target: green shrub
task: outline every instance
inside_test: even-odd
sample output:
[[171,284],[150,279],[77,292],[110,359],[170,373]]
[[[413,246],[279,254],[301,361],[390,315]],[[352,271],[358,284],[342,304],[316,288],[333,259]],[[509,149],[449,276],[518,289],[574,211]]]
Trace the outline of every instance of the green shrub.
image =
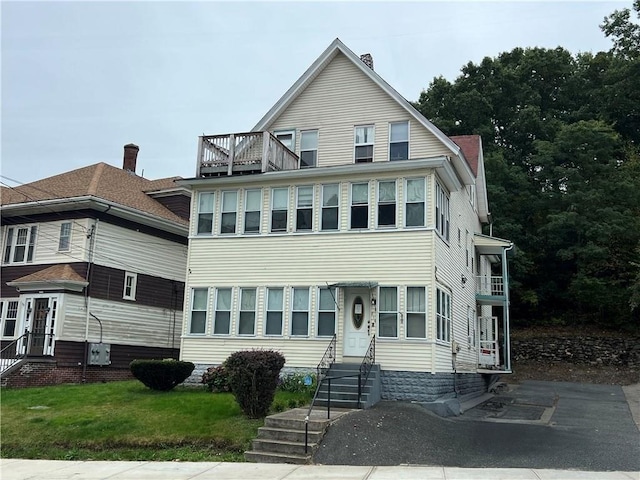
[[135,378],[142,382],[144,385],[153,390],[164,391],[169,391],[189,377],[195,367],[194,363],[180,361],[172,359],[158,360],[148,360],[133,360],[130,364],[130,369]]
[[250,418],[262,418],[266,416],[273,400],[277,386],[280,371],[286,362],[284,356],[278,352],[270,350],[253,350],[251,351],[239,351],[230,355],[223,364],[227,372],[232,393],[243,412]]
[[[315,391],[317,384],[316,374],[291,373],[293,374],[284,375],[280,378],[278,386],[279,390],[294,393],[304,393],[312,395]],[[310,378],[310,383],[308,386],[307,384]]]
[[209,367],[202,376],[201,383],[205,384],[207,390],[215,393],[220,392],[227,392],[231,391],[228,374],[224,366],[220,365],[221,366]]

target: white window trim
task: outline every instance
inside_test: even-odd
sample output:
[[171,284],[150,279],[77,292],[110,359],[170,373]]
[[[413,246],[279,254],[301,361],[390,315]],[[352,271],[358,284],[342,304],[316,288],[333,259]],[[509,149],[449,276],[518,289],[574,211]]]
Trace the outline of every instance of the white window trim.
[[[200,236],[210,236],[214,234],[215,228],[215,220],[216,200],[217,194],[213,191],[207,191],[205,192],[199,192],[196,201],[195,230],[195,235]],[[200,200],[202,195],[212,195],[212,211],[203,213],[207,215],[211,215],[211,227],[210,231],[206,232],[199,232],[200,216],[202,212],[200,212]]]
[[392,125],[395,125],[405,123],[407,124],[407,141],[406,139],[407,147],[407,159],[411,159],[411,144],[410,140],[411,132],[411,122],[408,120],[404,121],[389,122],[388,141],[389,146],[388,153],[388,160],[391,161],[391,143],[404,143],[404,141],[400,142],[391,142],[391,133]]
[[[453,304],[451,291],[441,285],[436,285],[436,302],[435,306],[436,324],[436,330],[435,332],[436,342],[450,344],[451,340],[452,327],[452,318]],[[448,316],[437,311],[439,302],[442,307],[442,301],[439,301],[439,297],[441,293],[445,294],[449,299],[448,306]],[[444,322],[442,330],[442,339],[438,335],[438,325],[441,321]]]
[[[428,324],[427,319],[428,303],[428,292],[426,286],[412,285],[408,285],[405,290],[405,338],[409,340],[428,340]],[[408,334],[408,322],[409,314],[422,314],[424,318],[425,333],[425,337],[410,337]],[[425,300],[425,307],[424,311],[410,311],[408,307],[409,289],[412,288],[418,288],[424,290]]]
[[[123,295],[123,299],[135,301],[136,297],[137,283],[137,273],[129,272],[125,272],[124,281]],[[130,294],[127,295],[128,279],[132,279],[131,284]]]
[[[399,319],[401,314],[400,311],[400,290],[399,286],[395,285],[379,285],[377,292],[378,305],[377,306],[378,310],[377,329],[377,339],[390,340],[395,340],[400,338],[400,330]],[[381,306],[380,297],[381,299],[380,290],[383,288],[395,288],[396,292],[396,308],[395,312],[396,316],[396,336],[382,336],[380,333],[381,324],[380,319],[380,315],[383,313],[391,313],[391,311],[382,311]]]
[[[270,199],[269,222],[269,233],[281,234],[289,232],[290,218],[290,208],[291,192],[289,186],[285,187],[272,187],[270,191]],[[286,190],[287,192],[286,224],[284,230],[273,230],[273,215],[274,207],[273,209],[274,193],[275,190]]]
[[[403,188],[404,186],[403,211],[403,224],[404,228],[412,229],[425,228],[427,224],[427,179],[424,177],[414,177],[410,178],[405,178]],[[417,180],[422,180],[423,184],[424,199],[422,200],[423,206],[423,218],[422,225],[418,226],[407,226],[407,204],[414,204],[420,202],[408,202],[408,182]]]
[[[225,236],[236,235],[238,232],[238,226],[239,214],[238,210],[239,204],[239,192],[236,188],[236,190],[225,190],[221,191],[220,197],[221,197],[219,218],[218,227],[218,233]],[[235,213],[235,218],[234,231],[222,233],[222,218],[224,213]],[[224,211],[224,199],[225,195],[231,194],[235,193],[236,198],[235,207],[233,211]]]
[[[289,333],[291,337],[296,338],[308,338],[311,325],[311,315],[312,293],[311,287],[303,286],[291,286],[290,312]],[[307,315],[307,333],[303,335],[293,334],[293,322],[294,312],[301,312],[304,310],[294,310],[295,290],[304,290],[307,289],[308,293],[308,302],[306,311]]]
[[[362,124],[360,125],[354,125],[353,134],[353,164],[360,163],[373,163],[375,156],[375,124]],[[371,162],[357,162],[356,153],[356,148],[363,146],[372,146],[372,151]],[[359,128],[368,128],[371,127],[373,131],[372,136],[372,141],[364,143],[356,143],[356,130]]]
[[[33,263],[36,255],[38,224],[28,224],[26,225],[9,225],[4,236],[4,248],[2,252],[2,263],[6,265],[20,265],[29,263]],[[14,260],[18,237],[18,230],[27,229],[25,248],[23,260],[17,261]],[[5,262],[6,250],[9,247],[9,257]],[[11,242],[10,243],[8,237],[10,230],[12,234]]]
[[[341,207],[341,196],[342,188],[341,183],[329,183],[320,185],[320,211],[319,220],[318,231],[325,232],[336,232],[340,231]],[[322,229],[322,221],[323,213],[325,208],[330,209],[337,209],[337,229]],[[338,190],[338,201],[336,206],[324,206],[324,186],[332,186],[337,184]]]
[[[296,232],[310,232],[315,231],[315,212],[316,208],[315,195],[316,197],[315,185],[297,185],[295,188],[295,223],[294,227]],[[306,209],[311,209],[311,228],[307,230],[299,230],[297,223],[297,216],[299,208]],[[311,207],[299,207],[299,188],[311,188]]]
[[[213,312],[211,326],[211,335],[216,337],[220,336],[227,337],[231,336],[231,335],[234,330],[233,322],[234,302],[234,287],[215,287],[214,290],[214,299]],[[222,312],[229,312],[229,327],[227,333],[215,333],[215,326],[217,318],[218,307],[219,291],[221,290],[230,290],[230,305],[229,310],[219,310]]]
[[[318,156],[319,148],[319,129],[309,129],[305,130],[300,130],[300,150],[299,155],[300,169],[307,168],[314,168],[318,167],[319,159],[319,154]],[[316,139],[316,149],[308,149],[302,150],[302,138],[305,133],[315,133]],[[311,166],[302,166],[302,155],[303,151],[306,152],[315,151],[315,164]]]
[[[243,201],[243,205],[242,234],[247,235],[259,235],[262,231],[262,220],[263,192],[262,188],[251,188],[244,191]],[[246,213],[254,213],[257,212],[259,213],[258,231],[246,232]],[[249,192],[255,192],[259,192],[260,200],[259,210],[247,210],[248,201],[247,199]]]
[[[72,228],[72,222],[64,222],[60,224],[60,229],[58,245],[58,252],[68,252],[71,250]],[[66,224],[68,227],[68,234],[63,236],[63,230]],[[62,245],[63,238],[66,239],[66,248],[63,248]]]
[[[243,286],[243,287],[239,287],[239,291],[237,309],[237,316],[236,335],[239,337],[253,337],[257,336],[257,319],[259,287]],[[255,300],[253,310],[253,333],[249,334],[240,334],[241,312],[251,312],[251,310],[242,310],[242,296],[244,290],[255,290]]]
[[289,135],[289,133],[292,137],[292,142],[290,150],[293,152],[297,151],[296,150],[296,129],[285,129],[281,130],[273,131],[273,135],[282,143],[280,139],[278,137],[282,135]]
[[[335,288],[321,287],[317,287],[316,292],[316,305],[315,332],[315,336],[319,338],[329,338],[337,332],[338,315],[337,302],[338,289],[334,287]],[[334,309],[330,312],[334,314],[334,333],[330,335],[320,335],[319,331],[320,321],[320,313],[328,313],[330,310],[321,310],[320,307],[321,300],[320,299],[320,292],[323,290],[333,291],[332,297],[334,301]]]
[[[285,328],[285,317],[286,293],[286,288],[283,286],[270,286],[265,288],[264,309],[263,336],[270,338],[281,338],[284,336]],[[282,320],[280,332],[279,334],[267,334],[267,319],[269,311],[276,312],[280,312],[282,316]],[[282,290],[282,299],[281,310],[269,310],[269,290]]]
[[[2,299],[0,309],[0,337],[8,339],[16,338],[20,330],[18,322],[20,315],[20,303],[19,298],[8,298],[6,299]],[[5,335],[6,324],[7,320],[15,320],[13,335]],[[9,308],[9,304],[15,302],[16,306],[15,313],[15,317],[8,317]]]
[[[450,215],[450,196],[446,189],[436,180],[435,203],[435,207],[434,209],[436,214],[435,229],[437,234],[449,245],[450,239],[451,220]],[[443,223],[439,225],[440,222],[438,213],[438,209],[444,209],[444,219]]]
[[[370,229],[370,222],[371,194],[371,184],[370,180],[365,182],[351,182],[347,185],[349,185],[348,199],[349,201],[348,206],[349,210],[348,221],[348,230],[355,231],[362,231]],[[351,222],[353,202],[352,203],[353,186],[359,184],[367,184],[367,226],[365,227],[352,228],[351,226],[352,222]]]
[[[398,229],[398,217],[399,213],[398,202],[398,183],[396,179],[385,179],[381,180],[378,180],[376,184],[376,201],[375,216],[376,228],[385,230],[394,229]],[[380,225],[379,222],[380,194],[380,183],[390,183],[393,182],[395,191],[394,194],[395,216],[393,225]],[[390,204],[388,201],[384,204]]]
[[[207,287],[191,287],[190,295],[189,314],[189,320],[186,326],[188,335],[197,336],[202,336],[206,335],[207,330],[209,309],[210,289]],[[205,318],[204,331],[201,333],[196,333],[192,332],[192,315],[194,311],[194,305],[195,291],[197,290],[206,290],[206,299]],[[204,310],[196,310],[195,311],[201,312]]]

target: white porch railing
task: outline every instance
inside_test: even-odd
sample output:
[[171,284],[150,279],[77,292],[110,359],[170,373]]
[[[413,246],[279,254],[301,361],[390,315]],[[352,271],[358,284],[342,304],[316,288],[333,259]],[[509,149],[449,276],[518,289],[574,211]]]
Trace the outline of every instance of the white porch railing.
[[504,285],[504,280],[502,276],[476,276],[476,294],[486,296],[505,296]]
[[210,176],[231,175],[235,173],[255,173],[279,170],[293,170],[299,168],[299,158],[286,147],[274,136],[269,132],[250,132],[244,133],[204,136],[200,137],[198,156],[197,176],[202,177]]

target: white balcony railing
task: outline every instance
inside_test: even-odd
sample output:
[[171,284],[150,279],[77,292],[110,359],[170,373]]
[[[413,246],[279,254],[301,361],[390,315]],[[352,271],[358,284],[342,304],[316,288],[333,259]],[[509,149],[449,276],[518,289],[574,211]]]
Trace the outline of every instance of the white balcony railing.
[[484,296],[505,296],[504,287],[504,281],[502,276],[477,276],[476,279],[476,294]]

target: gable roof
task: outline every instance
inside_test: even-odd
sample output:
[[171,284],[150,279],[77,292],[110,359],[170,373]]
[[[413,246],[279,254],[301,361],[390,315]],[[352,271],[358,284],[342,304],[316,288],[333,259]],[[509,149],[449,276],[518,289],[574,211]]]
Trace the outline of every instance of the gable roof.
[[473,173],[477,178],[478,174],[478,165],[481,143],[481,139],[479,135],[462,135],[458,136],[450,136],[449,138],[457,144],[461,149]]
[[155,180],[149,180],[102,162],[12,188],[4,187],[0,188],[0,206],[5,207],[10,205],[33,204],[55,200],[67,200],[90,197],[132,209],[144,215],[156,217],[185,226],[189,223],[171,211],[146,193],[176,188],[175,180],[182,177],[173,177]]
[[89,283],[68,264],[57,264],[33,273],[16,279],[7,283],[8,286],[16,287],[20,291],[48,290],[61,288],[66,290],[81,291]]
[[329,46],[263,117],[254,127],[251,131],[261,131],[268,130],[270,126],[283,112],[307,87],[324,69],[338,53],[341,53],[371,80],[393,99],[419,123],[441,141],[453,154],[452,161],[464,184],[470,184],[474,182],[474,175],[470,167],[461,154],[461,148],[419,112],[415,108],[372,69],[367,66],[357,55],[336,38]]

